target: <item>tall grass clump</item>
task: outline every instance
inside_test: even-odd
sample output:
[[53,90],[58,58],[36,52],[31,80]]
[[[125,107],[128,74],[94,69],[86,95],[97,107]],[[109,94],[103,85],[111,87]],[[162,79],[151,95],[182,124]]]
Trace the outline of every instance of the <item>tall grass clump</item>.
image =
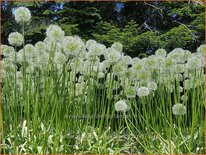
[[63,30],[58,25],[50,25],[46,31],[46,38],[34,45],[25,43],[25,27],[32,16],[27,8],[21,7],[15,11],[15,19],[22,27],[21,33],[15,31],[8,36],[9,45],[1,45],[3,56],[2,64],[3,68],[3,129],[1,151],[4,154],[36,153],[40,154],[67,153],[110,153],[114,154],[125,153],[137,153],[148,154],[163,153],[170,154],[203,153],[204,143],[204,57],[205,45],[201,45],[194,54],[179,47],[168,53],[163,49],[158,49],[155,54],[145,58],[132,58],[124,54],[122,43],[116,42],[109,48],[93,40],[83,41],[77,36],[66,36]]

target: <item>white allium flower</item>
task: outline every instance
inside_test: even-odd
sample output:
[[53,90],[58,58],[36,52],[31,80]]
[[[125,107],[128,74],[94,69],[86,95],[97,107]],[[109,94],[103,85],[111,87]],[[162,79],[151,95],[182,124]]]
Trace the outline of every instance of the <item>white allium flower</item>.
[[178,103],[174,105],[173,104],[172,111],[174,115],[185,115],[186,113],[186,107],[183,105],[179,103]]
[[14,14],[15,18],[15,19],[17,22],[18,23],[24,23],[28,22],[31,18],[31,14],[29,10],[30,9],[28,9],[24,7],[20,7],[18,8],[17,8]]
[[19,63],[23,62],[23,49],[22,49],[18,51],[17,56],[17,62]]
[[104,55],[105,59],[109,62],[112,63],[116,63],[117,62],[122,58],[123,54],[120,52],[112,48],[108,48],[105,52]]
[[26,58],[28,61],[33,59],[33,58],[37,57],[36,51],[35,47],[31,44],[26,44],[24,48],[25,52]]
[[102,54],[103,54],[106,49],[106,48],[107,47],[102,44],[94,43],[96,44],[92,44],[90,45],[88,50],[90,51],[88,52],[91,52],[93,56],[98,56]]
[[56,64],[60,64],[63,65],[67,60],[66,56],[63,54],[59,52],[56,52],[55,54],[54,61]]
[[191,89],[193,86],[193,84],[191,80],[188,79],[183,82],[184,88],[186,90]]
[[127,69],[127,67],[124,62],[120,61],[116,63],[113,67],[113,73],[116,75],[120,75],[124,74]]
[[194,57],[190,57],[188,60],[186,65],[187,69],[192,70],[198,69],[202,67],[204,67],[204,57],[192,56]]
[[125,94],[127,98],[135,98],[136,96],[136,88],[132,86],[126,86],[124,89]]
[[137,72],[136,71],[136,76],[137,80],[138,80],[142,81],[147,82],[151,80],[151,72],[149,70],[143,69],[141,70]]
[[204,58],[205,53],[206,45],[205,47],[205,43],[204,45],[200,45],[197,49],[197,53],[201,54]]
[[151,90],[156,90],[157,88],[157,83],[153,82],[149,82],[147,85],[147,87]]
[[115,109],[116,111],[120,111],[124,112],[128,110],[128,106],[124,100],[121,100],[115,103]]
[[121,60],[122,61],[126,64],[130,65],[131,63],[132,65],[132,58],[129,56],[123,56]]
[[181,96],[181,100],[183,101],[187,101],[188,98],[186,94],[185,94]]
[[46,48],[45,44],[41,41],[40,41],[36,43],[35,46],[35,47],[37,51],[41,51],[45,52]]
[[172,68],[174,64],[175,64],[174,59],[167,57],[165,60],[165,67],[168,68]]
[[59,26],[55,25],[50,25],[47,29],[46,34],[49,39],[53,41],[61,41],[64,37],[64,32]]
[[134,70],[140,70],[144,68],[144,66],[143,62],[139,59],[135,59],[135,61],[133,58],[132,66]]
[[99,72],[97,77],[100,78],[104,78],[105,76],[106,75],[102,72]]
[[12,46],[2,45],[1,46],[1,50],[4,56],[9,57],[14,55],[15,54],[15,50]]
[[169,58],[173,60],[173,62],[178,63],[184,63],[185,61],[184,57],[185,55],[185,51],[181,48],[177,48],[175,49],[169,53],[168,52],[167,58]]
[[23,37],[20,33],[16,32],[11,32],[13,33],[10,33],[8,38],[9,44],[11,44],[13,46],[21,46],[23,43]]
[[91,39],[87,41],[86,44],[86,48],[89,49],[91,45],[98,43],[94,40],[91,40]]
[[180,93],[183,92],[183,87],[179,86],[179,91]]
[[173,71],[176,73],[183,73],[185,70],[185,66],[186,68],[185,64],[175,64],[173,67]]
[[151,56],[149,56],[144,63],[145,63],[145,67],[147,67],[149,69],[156,69],[158,67],[160,67],[156,65],[160,62],[157,62],[156,58],[158,58],[153,55]]
[[85,46],[84,42],[78,37],[77,36],[71,37],[73,36],[68,36],[66,37],[65,37],[63,41],[63,45],[64,53],[68,56],[72,55],[73,56],[77,56],[83,49],[84,51]]
[[139,88],[138,87],[137,94],[140,98],[141,97],[148,96],[149,94],[149,89],[147,87],[143,86]]
[[121,52],[123,51],[123,45],[121,43],[117,42],[116,42],[112,44],[111,48],[115,49],[116,51]]
[[155,55],[158,56],[162,57],[166,57],[167,53],[165,49],[159,49],[155,51]]

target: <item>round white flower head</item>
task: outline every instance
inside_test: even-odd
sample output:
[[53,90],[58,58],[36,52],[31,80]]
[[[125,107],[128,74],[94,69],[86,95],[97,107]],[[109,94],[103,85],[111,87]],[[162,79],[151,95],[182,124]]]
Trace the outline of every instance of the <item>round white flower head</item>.
[[123,51],[123,45],[121,43],[117,42],[116,42],[112,44],[111,48],[115,49],[116,51],[121,52]]
[[15,54],[15,50],[12,46],[2,45],[1,44],[1,49],[2,53],[4,56],[9,57]]
[[35,47],[37,51],[44,51],[45,53],[46,48],[44,43],[41,41],[40,41],[36,43],[35,46]]
[[92,44],[94,44],[98,43],[94,40],[91,39],[87,41],[86,44],[86,48],[89,49]]
[[129,98],[135,98],[136,96],[136,88],[132,86],[126,86],[124,89],[126,97]]
[[64,32],[59,26],[55,25],[50,25],[47,29],[46,34],[49,39],[53,41],[59,41],[63,39],[64,37]]
[[120,52],[112,48],[107,48],[107,49],[104,54],[105,59],[109,61],[108,62],[112,63],[116,63],[117,62],[122,58],[123,54]]
[[106,75],[102,72],[99,72],[97,77],[100,78],[104,78],[105,76]]
[[159,49],[155,51],[155,55],[158,56],[162,57],[166,57],[166,55],[167,53],[165,49]]
[[11,44],[13,46],[21,46],[23,43],[23,37],[20,33],[16,32],[11,32],[13,33],[10,33],[8,38],[9,44]]
[[189,99],[188,98],[186,94],[185,94],[181,96],[181,100],[185,102]]
[[122,61],[126,64],[130,65],[131,63],[132,65],[132,58],[129,56],[123,56],[121,60]]
[[35,57],[37,57],[36,53],[36,49],[35,48],[32,44],[26,44],[24,48],[26,57],[26,59],[31,60]]
[[93,45],[92,43],[89,47],[89,52],[91,52],[93,56],[98,56],[102,54],[103,54],[106,49],[106,46],[102,45],[104,44],[95,43]]
[[197,49],[197,52],[203,56],[205,55],[205,46],[206,48],[205,43],[204,45],[200,45]]
[[116,111],[120,111],[125,112],[128,108],[128,106],[125,101],[121,100],[115,103],[115,109]]
[[74,36],[68,36],[64,38],[63,42],[63,46],[64,52],[67,56],[71,55],[76,56],[82,51],[80,50],[84,50],[85,46],[84,42],[78,37],[76,36],[72,37]]
[[139,88],[138,87],[137,94],[140,98],[141,97],[148,96],[149,94],[149,89],[147,87],[143,86]]
[[185,115],[186,113],[186,107],[183,105],[179,103],[174,105],[173,104],[172,111],[174,115]]
[[156,90],[157,88],[157,83],[153,82],[149,82],[147,85],[147,87],[151,90]]
[[67,60],[66,56],[63,54],[59,52],[56,52],[54,59],[54,62],[57,64],[59,64],[63,65]]
[[194,57],[190,57],[188,60],[186,65],[187,69],[192,70],[198,69],[202,67],[204,67],[204,57],[199,57],[194,55]]
[[24,7],[20,7],[18,8],[17,8],[14,14],[15,18],[15,19],[17,22],[18,23],[24,23],[28,22],[31,18],[31,14],[29,10],[30,9],[28,9]]

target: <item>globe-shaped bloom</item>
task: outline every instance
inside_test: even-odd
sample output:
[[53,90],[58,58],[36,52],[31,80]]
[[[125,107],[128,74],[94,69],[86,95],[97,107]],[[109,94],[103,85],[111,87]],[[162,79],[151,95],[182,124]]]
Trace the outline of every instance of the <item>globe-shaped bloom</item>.
[[143,86],[139,88],[138,87],[137,94],[140,98],[141,97],[148,96],[150,92],[149,93],[149,88],[148,88],[144,86]]
[[15,19],[17,22],[18,23],[24,23],[28,22],[31,18],[31,14],[29,10],[30,9],[28,9],[24,7],[20,7],[18,8],[17,8],[14,14],[15,18]]
[[9,57],[15,54],[15,50],[12,46],[2,45],[1,46],[1,50],[4,56]]
[[126,86],[124,89],[125,94],[127,98],[135,98],[136,96],[136,88],[132,86]]
[[128,106],[125,101],[121,100],[115,103],[115,109],[116,111],[120,111],[124,112],[127,111],[128,107]]
[[56,64],[60,64],[63,65],[66,61],[67,60],[65,55],[59,52],[56,52],[54,59],[54,61]]
[[49,39],[49,40],[54,41],[59,41],[63,39],[64,37],[64,32],[59,26],[55,25],[50,25],[47,29],[46,34]]
[[13,46],[21,46],[23,44],[23,40],[24,40],[22,35],[20,33],[16,32],[11,32],[13,33],[10,33],[8,38],[9,44],[11,44]]
[[172,111],[174,115],[185,115],[186,113],[186,107],[183,105],[179,103],[177,104],[176,104],[172,107]]
[[157,83],[153,82],[149,82],[147,85],[147,87],[151,90],[156,90],[157,88]]
[[123,56],[124,55],[120,52],[112,48],[108,48],[105,52],[104,55],[105,59],[109,62],[111,63],[115,63],[119,61]]
[[72,37],[74,36],[68,36],[64,38],[63,43],[63,48],[65,55],[69,56],[70,55],[77,56],[82,50],[84,51],[85,46],[84,42],[78,37],[76,36]]
[[202,67],[204,67],[204,57],[200,57],[200,56],[193,55],[193,57],[190,57],[188,60],[186,65],[187,69],[192,70],[198,69]]
[[162,57],[166,57],[167,54],[166,50],[162,49],[159,49],[155,51],[155,55],[158,56]]
[[121,52],[123,51],[123,45],[121,43],[117,42],[116,42],[112,44],[111,48],[115,49],[116,51]]
[[205,43],[204,45],[200,45],[197,49],[197,53],[202,55],[204,58],[205,52],[205,46],[206,48]]

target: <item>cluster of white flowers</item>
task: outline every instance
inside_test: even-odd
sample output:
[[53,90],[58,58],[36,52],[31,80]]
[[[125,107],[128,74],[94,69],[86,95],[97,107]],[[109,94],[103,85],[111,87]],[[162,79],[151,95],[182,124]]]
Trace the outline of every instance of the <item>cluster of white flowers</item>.
[[[20,33],[16,32],[10,34],[8,39],[11,46],[3,45],[1,46],[4,57],[3,62],[5,71],[12,71],[18,68],[18,72],[22,72],[22,62],[26,60],[27,72],[30,73],[35,73],[35,70],[40,69],[42,72],[51,70],[50,65],[48,64],[54,63],[53,68],[54,66],[60,75],[65,64],[67,66],[67,70],[73,77],[71,81],[77,82],[76,96],[82,94],[81,89],[86,87],[89,84],[87,80],[80,81],[75,81],[77,75],[85,78],[82,79],[92,78],[93,81],[105,80],[105,88],[113,90],[119,90],[121,98],[151,97],[160,85],[167,91],[171,93],[177,88],[181,96],[184,95],[185,90],[193,89],[204,84],[204,57],[205,45],[200,46],[195,53],[191,53],[190,51],[179,48],[177,48],[167,54],[167,52],[163,49],[158,49],[155,54],[142,59],[135,57],[133,58],[124,54],[123,51],[123,46],[121,43],[117,42],[108,47],[93,40],[89,40],[85,42],[77,36],[66,36],[63,30],[58,25],[50,25],[46,31],[46,38],[42,41],[37,42],[36,45],[28,44],[18,51],[16,51],[12,46],[22,46],[24,39]],[[23,23],[30,21],[31,15],[28,9],[21,7],[16,9],[15,16],[16,22]],[[17,65],[14,60],[15,52],[17,52]],[[122,101],[116,105],[123,105],[119,107],[126,107]],[[173,84],[178,83],[181,87],[176,88]],[[181,99],[186,100],[187,96]]]

